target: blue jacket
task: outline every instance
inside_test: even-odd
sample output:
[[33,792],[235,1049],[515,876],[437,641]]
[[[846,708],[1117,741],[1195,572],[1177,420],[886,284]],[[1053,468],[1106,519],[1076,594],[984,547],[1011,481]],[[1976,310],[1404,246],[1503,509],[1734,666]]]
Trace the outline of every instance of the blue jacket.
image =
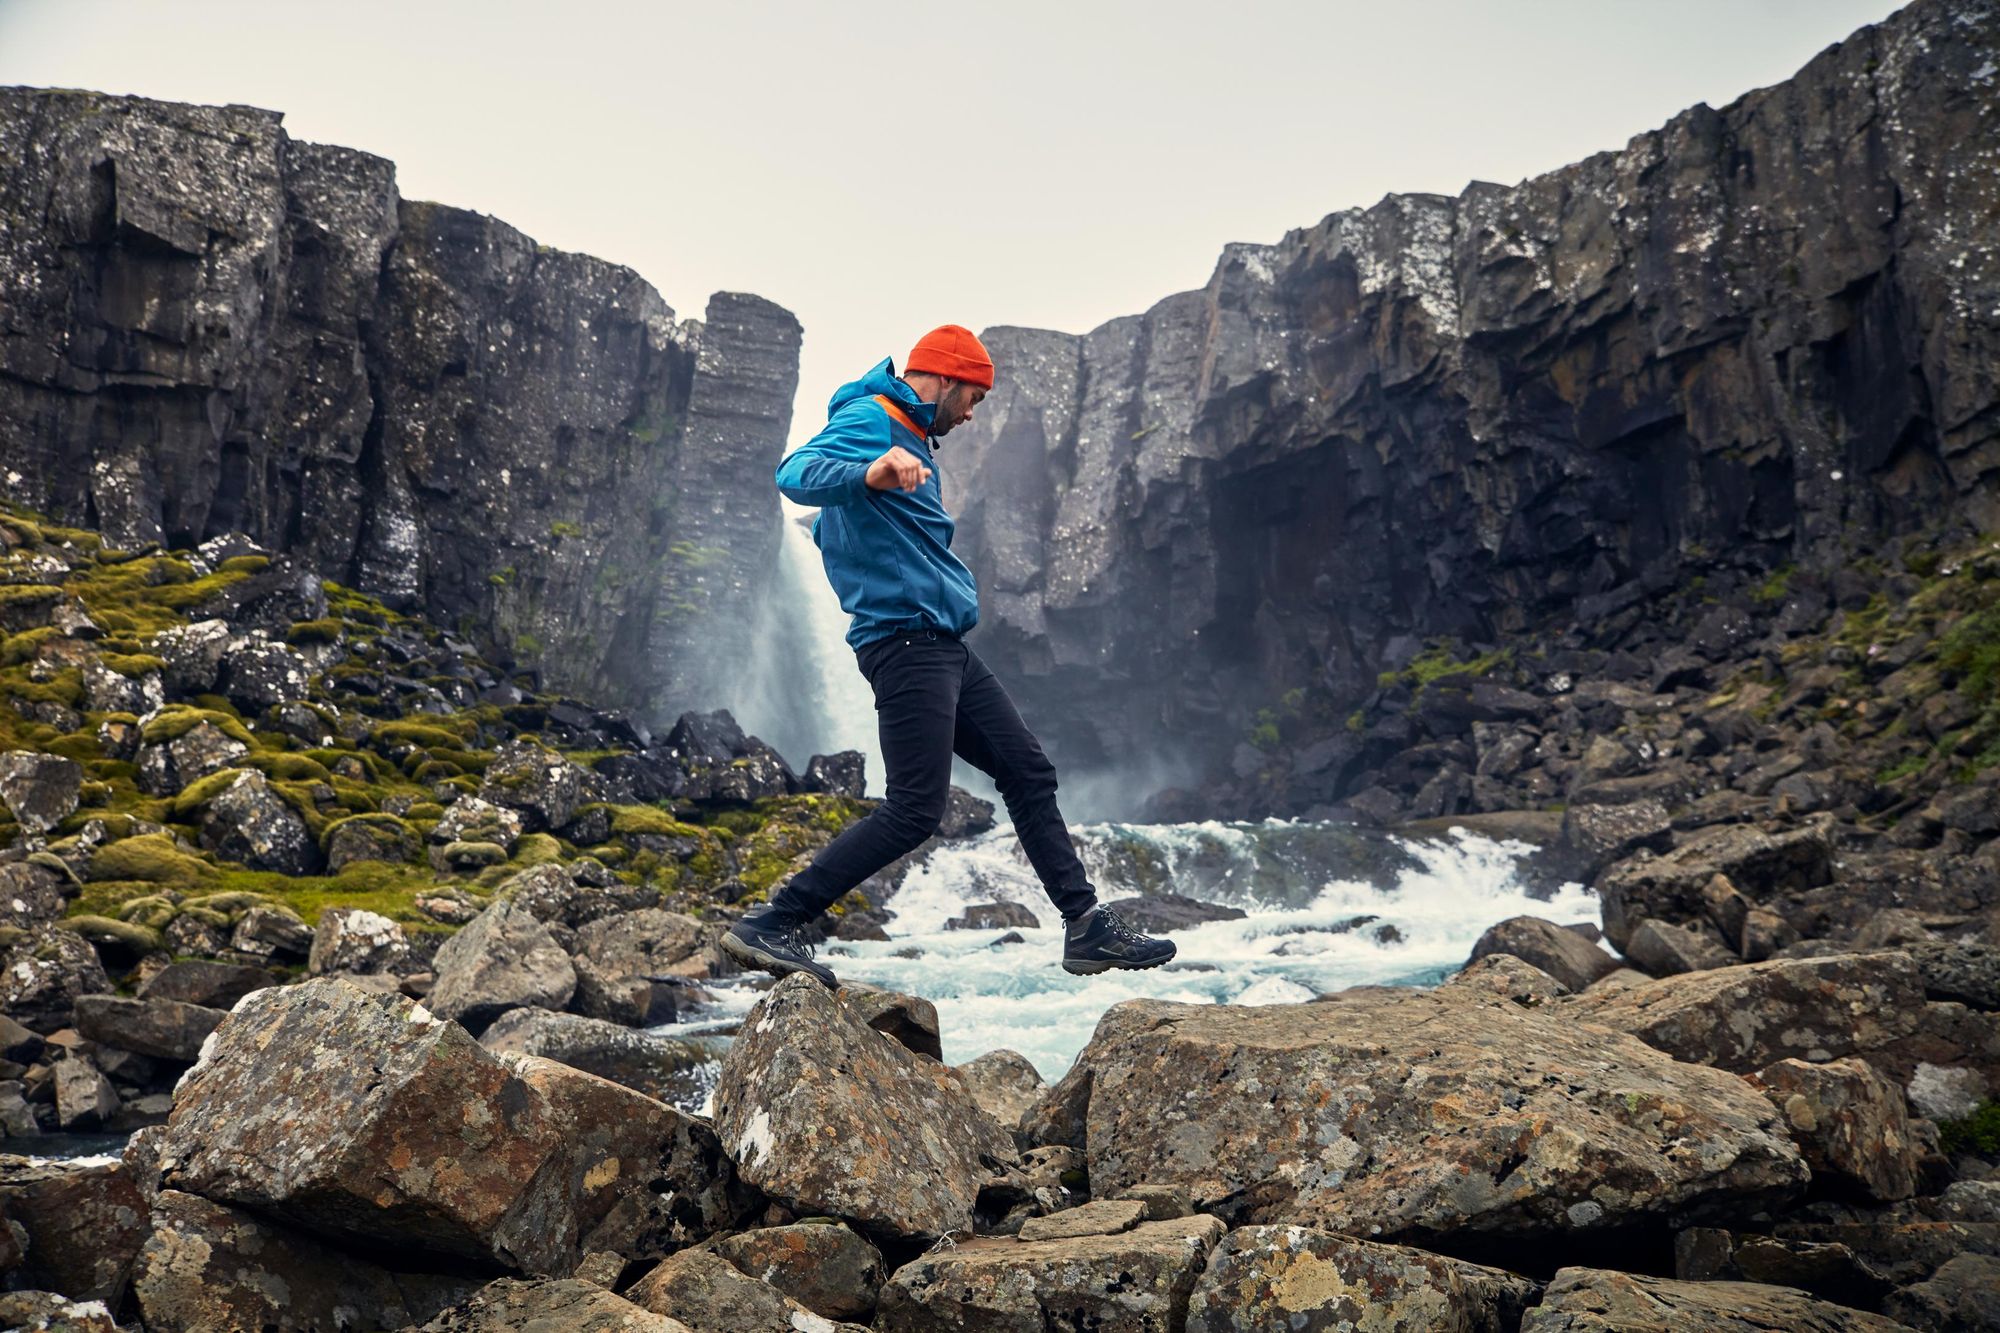
[[[943,507],[940,472],[927,435],[936,411],[895,375],[892,358],[886,358],[859,379],[842,386],[830,400],[827,427],[781,461],[774,476],[780,492],[801,505],[821,507],[811,529],[830,582],[852,622],[846,640],[855,649],[908,625],[932,625],[963,635],[979,620],[974,575],[949,549],[956,523]],[[897,444],[919,457],[932,473],[915,491],[869,489],[864,478],[870,463]],[[926,433],[924,438],[896,420],[874,397],[885,394]]]

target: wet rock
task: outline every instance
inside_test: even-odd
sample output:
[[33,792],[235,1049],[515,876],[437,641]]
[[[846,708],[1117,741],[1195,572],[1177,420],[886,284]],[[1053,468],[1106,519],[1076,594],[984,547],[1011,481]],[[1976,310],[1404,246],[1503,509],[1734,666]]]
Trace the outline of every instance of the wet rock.
[[522,1006],[502,1013],[481,1033],[480,1044],[499,1054],[514,1053],[547,1058],[628,1087],[661,1101],[678,1102],[696,1087],[695,1074],[714,1059],[707,1048],[644,1032],[601,1019]]
[[41,1161],[0,1154],[0,1214],[24,1228],[29,1240],[21,1265],[8,1274],[8,1285],[57,1292],[77,1300],[100,1300],[117,1309],[126,1290],[132,1263],[149,1229],[147,1203],[132,1175],[119,1163],[93,1165]]
[[377,913],[359,908],[330,907],[323,909],[314,930],[307,968],[313,976],[336,971],[362,973],[396,972],[413,961],[409,942],[400,924]]
[[1044,1142],[1078,1133],[1088,1154],[1091,1188],[1104,1196],[1138,1183],[1185,1185],[1196,1206],[1237,1223],[1295,1223],[1395,1241],[1464,1233],[1533,1237],[1754,1208],[1796,1195],[1808,1173],[1768,1102],[1736,1077],[1683,1063],[1572,1016],[1438,991],[1364,986],[1303,1005],[1238,1007],[1130,1000],[1110,1008],[1072,1069],[1034,1112],[1028,1129]]
[[887,990],[850,981],[842,987],[841,998],[849,1011],[873,1029],[884,1034],[915,1053],[936,1060],[943,1059],[939,1021],[935,1005],[922,997]]
[[479,1280],[418,1273],[399,1273],[330,1248],[324,1240],[260,1218],[245,1211],[176,1190],[164,1190],[153,1203],[152,1230],[136,1258],[132,1288],[148,1329],[401,1328],[427,1318],[479,1287]]
[[477,1033],[505,1011],[523,1006],[560,1010],[570,999],[576,984],[575,968],[551,932],[524,907],[504,899],[492,905],[438,948],[434,961],[436,980],[426,1005],[441,1017],[455,1020]]
[[591,773],[557,752],[533,740],[519,739],[500,745],[486,771],[478,794],[483,800],[520,812],[526,831],[546,831],[571,824],[580,805],[599,798],[601,788]]
[[828,1319],[866,1321],[874,1311],[885,1276],[881,1252],[856,1232],[839,1224],[816,1223],[791,1225],[747,1231],[712,1242],[713,1250],[748,1275],[766,1283],[818,1315]]
[[1040,923],[1033,913],[1019,903],[1006,901],[969,905],[960,915],[947,921],[944,926],[948,930],[1012,928],[1016,929],[1039,928]]
[[929,1253],[898,1268],[883,1289],[874,1327],[882,1333],[942,1333],[972,1328],[1037,1330],[1046,1328],[1169,1329],[1182,1327],[1191,1294],[1211,1252],[1224,1235],[1224,1224],[1209,1216],[1144,1223],[1124,1233],[1029,1243],[1010,1239],[977,1239]]
[[831,1322],[773,1286],[745,1273],[720,1255],[704,1250],[685,1250],[662,1261],[625,1292],[627,1298],[646,1309],[677,1317],[699,1333],[730,1333],[754,1329],[790,1330],[811,1329],[816,1333],[859,1333],[861,1325]]
[[1817,1062],[1881,1050],[1916,1030],[1923,1013],[1920,976],[1908,955],[1892,952],[1775,960],[1677,976],[1614,991],[1594,989],[1562,1002],[1580,1020],[1624,1031],[1679,1059],[1747,1073],[1791,1057]]
[[1159,933],[1182,929],[1212,921],[1242,919],[1246,914],[1242,909],[1204,902],[1173,893],[1153,893],[1137,897],[1122,899],[1107,904],[1128,924],[1143,933]]
[[1825,824],[1816,823],[1771,834],[1747,825],[1728,825],[1703,831],[1663,857],[1628,859],[1600,875],[1596,886],[1602,901],[1605,936],[1622,952],[1640,921],[1649,917],[1678,924],[1704,915],[1703,889],[1719,873],[1753,901],[1763,902],[1780,893],[1808,890],[1828,883],[1832,875],[1832,844]]
[[78,999],[73,1021],[85,1038],[119,1049],[179,1061],[195,1061],[206,1038],[225,1016],[225,1011],[163,998],[126,998],[113,995],[89,995]]
[[191,1192],[337,1239],[451,1255],[538,1273],[561,1271],[574,1262],[577,1237],[562,1130],[544,1098],[454,1024],[440,1021],[409,1000],[368,994],[338,979],[317,979],[247,995],[216,1030],[199,1063],[182,1078],[160,1153],[161,1187]]
[[575,1279],[523,1280],[499,1279],[433,1317],[418,1333],[563,1333],[694,1333],[686,1324],[667,1316],[653,1314],[592,1283]]
[[95,948],[75,932],[56,925],[40,925],[0,949],[0,1011],[37,1033],[48,1034],[70,1025],[76,999],[89,994],[108,993],[112,988]]
[[1517,916],[1500,922],[1483,933],[1471,951],[1469,963],[1495,953],[1515,956],[1555,978],[1571,991],[1580,991],[1620,966],[1614,957],[1581,935],[1549,921],[1530,916]]
[[782,980],[753,1007],[725,1056],[714,1096],[715,1124],[746,1181],[795,1209],[852,1219],[874,1234],[929,1238],[969,1227],[979,1189],[1014,1157],[1012,1141],[968,1096],[958,1078],[939,1062],[914,1053],[873,1028],[812,977],[797,973]]
[[1741,960],[1720,942],[1696,930],[1647,917],[1637,924],[1629,936],[1624,953],[1640,968],[1657,977],[1727,967]]
[[1862,1060],[1851,1057],[1818,1064],[1787,1058],[1748,1076],[1782,1112],[1794,1140],[1799,1143],[1813,1172],[1815,1189],[1853,1192],[1882,1202],[1907,1198],[1916,1192],[1920,1176],[1920,1151],[1910,1126],[1902,1093]]
[[942,840],[953,840],[978,836],[995,828],[995,808],[993,804],[966,791],[952,783],[948,788],[946,808],[935,833],[935,838]]
[[53,754],[17,750],[0,753],[0,798],[25,833],[38,834],[53,828],[76,809],[83,775],[82,767],[73,760]]
[[1464,1283],[1452,1261],[1414,1249],[1366,1241],[1302,1227],[1252,1226],[1231,1231],[1216,1248],[1188,1301],[1187,1333],[1245,1333],[1275,1329],[1301,1330],[1378,1329],[1385,1333],[1470,1332],[1475,1327]]
[[298,876],[314,873],[323,863],[320,851],[304,820],[258,770],[246,769],[230,784],[208,800],[200,824],[200,845],[222,857],[250,868]]
[[1907,1333],[1906,1326],[1877,1315],[1827,1303],[1790,1288],[1743,1282],[1689,1282],[1603,1270],[1573,1267],[1560,1269],[1546,1288],[1540,1305],[1526,1313],[1520,1333],[1580,1333],[1584,1330],[1660,1328],[1676,1330],[1755,1333]]
[[1035,1066],[1023,1056],[1011,1050],[997,1049],[953,1067],[976,1103],[1004,1129],[1011,1133],[1019,1127],[1025,1113],[1036,1104],[1046,1086]]

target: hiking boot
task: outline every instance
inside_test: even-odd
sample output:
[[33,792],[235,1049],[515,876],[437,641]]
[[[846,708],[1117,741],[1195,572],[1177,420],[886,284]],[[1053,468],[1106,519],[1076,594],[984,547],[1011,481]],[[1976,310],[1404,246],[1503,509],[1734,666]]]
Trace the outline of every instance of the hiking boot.
[[831,989],[838,989],[837,977],[828,967],[813,960],[815,947],[809,938],[806,925],[789,919],[769,903],[752,911],[729,928],[719,941],[722,951],[747,969],[764,971],[780,977],[795,972],[808,972]]
[[1178,950],[1171,941],[1146,936],[1130,928],[1108,907],[1100,905],[1066,926],[1062,968],[1073,974],[1097,974],[1112,968],[1141,969],[1155,967],[1172,959]]

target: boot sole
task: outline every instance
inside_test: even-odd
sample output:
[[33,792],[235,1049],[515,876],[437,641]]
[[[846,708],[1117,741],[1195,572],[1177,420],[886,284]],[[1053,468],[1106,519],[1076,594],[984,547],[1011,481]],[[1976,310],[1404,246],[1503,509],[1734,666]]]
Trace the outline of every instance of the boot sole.
[[720,938],[720,946],[723,952],[743,966],[781,976],[801,971],[813,976],[830,989],[838,989],[838,981],[829,970],[823,975],[812,967],[788,960],[762,950],[733,934],[725,932]]
[[1061,966],[1066,972],[1077,975],[1097,975],[1109,970],[1145,970],[1160,966],[1172,960],[1177,955],[1177,950],[1156,959],[1145,962],[1127,962],[1112,960],[1063,960]]

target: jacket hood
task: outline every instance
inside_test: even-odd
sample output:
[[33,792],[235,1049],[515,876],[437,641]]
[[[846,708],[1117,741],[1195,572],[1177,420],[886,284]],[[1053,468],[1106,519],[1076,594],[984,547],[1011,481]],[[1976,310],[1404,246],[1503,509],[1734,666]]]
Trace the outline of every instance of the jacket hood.
[[917,424],[928,432],[934,421],[936,405],[923,402],[913,389],[896,376],[892,357],[886,357],[861,377],[841,386],[830,399],[828,411],[830,416],[856,400],[883,394],[899,405]]

